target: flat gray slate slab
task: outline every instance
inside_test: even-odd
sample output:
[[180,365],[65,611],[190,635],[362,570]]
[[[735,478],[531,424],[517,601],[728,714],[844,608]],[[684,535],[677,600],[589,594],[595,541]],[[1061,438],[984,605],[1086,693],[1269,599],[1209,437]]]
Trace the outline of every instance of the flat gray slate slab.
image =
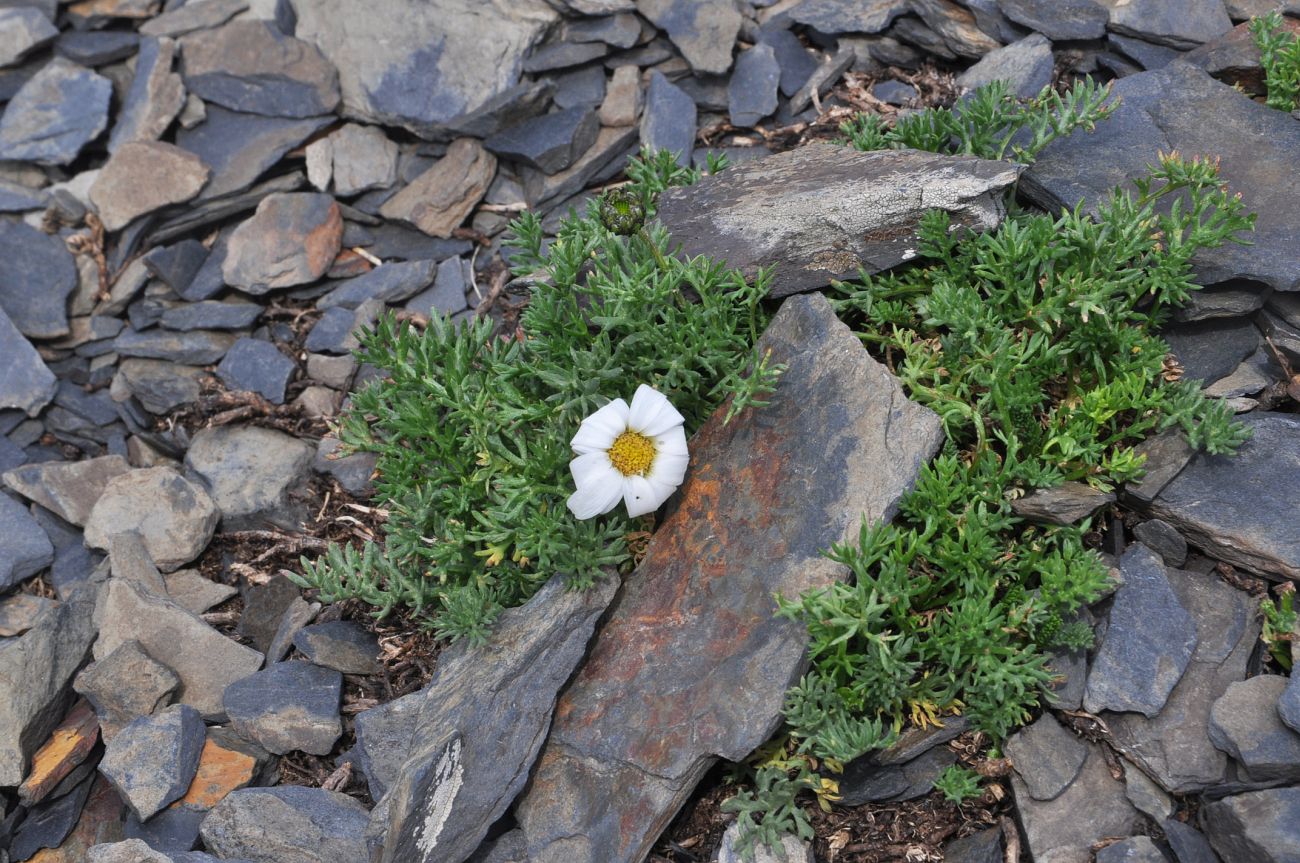
[[283,786],[272,788],[242,788],[231,793],[209,812],[200,827],[204,845],[222,860],[245,860],[251,863],[360,863],[368,859],[363,838],[368,812],[358,801],[343,794],[322,789],[297,786]]
[[830,280],[854,277],[862,268],[871,274],[897,265],[916,256],[916,224],[925,211],[938,208],[951,213],[954,223],[980,232],[998,226],[1005,215],[1001,194],[1016,180],[1022,168],[1007,163],[910,151],[861,152],[834,144],[816,144],[731,167],[694,185],[665,192],[659,201],[658,219],[671,233],[681,255],[709,255],[753,277],[760,266],[774,267],[772,295],[777,298],[830,284]]
[[1249,792],[1214,801],[1203,808],[1201,814],[1206,833],[1214,849],[1225,863],[1293,863],[1300,858],[1300,835],[1295,827],[1300,821],[1300,786]]
[[138,718],[125,727],[109,742],[99,769],[111,781],[138,819],[146,820],[167,805],[185,795],[197,770],[205,738],[205,724],[197,711],[187,705],[173,705],[156,714]]
[[1248,777],[1254,781],[1300,782],[1300,734],[1284,724],[1277,708],[1288,682],[1287,677],[1265,674],[1233,683],[1212,706],[1208,728],[1211,741],[1245,767]]
[[1162,489],[1150,506],[1151,513],[1174,526],[1192,544],[1229,563],[1261,574],[1300,579],[1300,531],[1296,530],[1295,514],[1300,508],[1300,416],[1253,411],[1237,418],[1252,431],[1252,437],[1235,455],[1219,456],[1197,453],[1182,471]]
[[47,234],[23,223],[1,222],[0,227],[0,258],[5,264],[0,270],[0,306],[19,330],[29,338],[46,339],[69,334],[67,306],[68,297],[77,286],[77,271],[75,262],[61,237]]
[[1047,147],[1024,175],[1021,190],[1032,200],[1050,210],[1075,207],[1081,199],[1092,212],[1117,185],[1132,189],[1131,178],[1145,176],[1147,165],[1156,163],[1157,152],[1175,150],[1185,155],[1221,157],[1221,173],[1232,192],[1241,192],[1246,210],[1258,214],[1254,232],[1247,237],[1252,245],[1229,244],[1200,252],[1194,259],[1201,284],[1238,278],[1253,279],[1283,291],[1300,290],[1300,259],[1294,252],[1300,245],[1300,208],[1295,207],[1293,183],[1288,182],[1293,166],[1300,162],[1300,125],[1288,114],[1258,103],[1188,64],[1175,62],[1164,68],[1128,76],[1114,83],[1112,98],[1120,100],[1118,109],[1091,133],[1078,132]]
[[247,740],[257,743],[273,754],[282,755],[295,750],[318,755],[327,755],[342,732],[339,715],[342,674],[304,661],[275,662],[264,670],[238,680],[226,687],[222,702],[234,730]]
[[434,678],[423,691],[423,704],[408,736],[409,758],[392,781],[391,789],[372,819],[372,830],[386,832],[382,863],[458,863],[473,853],[487,832],[523,787],[551,721],[557,694],[583,657],[594,626],[618,590],[618,579],[608,578],[584,592],[566,590],[563,575],[556,575],[523,607],[502,613],[487,644],[478,649],[458,645],[441,654]]
[[56,379],[34,347],[13,323],[5,311],[0,307],[0,352],[7,360],[0,368],[0,411],[16,407],[31,416],[36,416],[54,396],[57,388]]
[[896,380],[869,355],[820,294],[787,299],[757,346],[788,367],[766,407],[747,411],[724,426],[721,408],[692,439],[691,467],[674,511],[666,518],[597,637],[590,656],[557,704],[555,722],[516,813],[532,862],[594,863],[641,861],[717,757],[739,761],[779,727],[782,695],[806,668],[807,632],[800,623],[775,617],[774,592],[790,596],[843,579],[847,570],[823,556],[824,548],[856,537],[862,520],[887,520],[943,437],[935,414],[907,400]]
[[54,549],[48,537],[29,513],[27,507],[7,494],[0,492],[0,591],[8,590],[51,564],[54,557]]
[[108,79],[65,59],[55,57],[27,82],[9,102],[0,121],[0,160],[29,160],[48,165],[64,165],[73,161],[84,146],[101,133],[107,125],[112,85]]

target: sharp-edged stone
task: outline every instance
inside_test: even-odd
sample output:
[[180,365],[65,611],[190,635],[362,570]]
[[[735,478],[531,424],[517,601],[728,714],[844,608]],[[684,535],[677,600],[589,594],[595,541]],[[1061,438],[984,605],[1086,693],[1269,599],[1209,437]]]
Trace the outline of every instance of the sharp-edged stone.
[[181,704],[168,707],[155,714],[138,718],[122,729],[107,745],[100,770],[119,791],[137,818],[145,821],[165,806],[183,796],[195,775],[205,738],[205,726],[200,714],[192,707]]
[[343,794],[322,789],[297,786],[284,786],[273,788],[246,788],[234,791],[212,809],[202,823],[201,833],[205,846],[225,860],[242,860],[248,863],[361,863],[368,860],[363,836],[369,812],[358,801]]
[[138,531],[150,556],[161,571],[170,572],[193,560],[204,550],[221,515],[212,499],[202,486],[169,467],[137,469],[109,480],[85,522],[85,542],[90,548],[109,549],[111,536],[124,532]]
[[90,664],[78,674],[74,681],[74,689],[86,698],[94,708],[106,741],[120,730],[135,719],[150,715],[169,704],[181,681],[172,670],[146,653],[138,641],[125,641],[103,658]]
[[68,300],[77,286],[77,273],[73,258],[60,237],[47,234],[21,222],[0,221],[0,258],[5,264],[0,270],[0,308],[24,336],[31,338],[46,339],[67,335],[69,331]]
[[133,80],[109,139],[109,151],[114,154],[125,144],[138,141],[157,141],[176,117],[185,103],[186,91],[180,75],[171,70],[176,53],[176,43],[170,39],[145,38],[140,40]]
[[75,160],[83,148],[106,128],[112,86],[108,79],[61,57],[55,57],[21,87],[9,102],[0,121],[0,159],[29,160],[48,165],[65,165]]

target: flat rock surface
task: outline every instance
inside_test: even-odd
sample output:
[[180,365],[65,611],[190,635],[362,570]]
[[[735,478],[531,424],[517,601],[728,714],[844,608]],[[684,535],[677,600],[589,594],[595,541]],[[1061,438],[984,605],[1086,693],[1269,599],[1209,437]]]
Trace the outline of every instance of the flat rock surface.
[[888,519],[941,438],[937,416],[907,401],[895,380],[870,357],[822,296],[788,299],[758,344],[788,368],[763,412],[746,412],[724,427],[719,413],[703,426],[692,442],[692,466],[675,510],[652,539],[649,550],[596,639],[591,655],[558,703],[555,721],[517,814],[532,861],[640,861],[716,758],[740,759],[765,740],[780,723],[780,696],[805,668],[806,632],[793,622],[773,618],[773,592],[790,596],[844,577],[844,570],[820,554],[829,544],[855,537],[861,519]]
[[339,714],[342,680],[340,672],[305,662],[276,662],[264,670],[235,681],[225,689],[222,702],[233,728],[243,737],[278,755],[297,750],[318,755],[327,755],[342,732]]
[[340,248],[343,224],[338,205],[329,195],[306,193],[282,193],[266,196],[258,206],[254,216],[241,224],[231,236],[222,272],[228,284],[254,295],[261,295],[273,289],[308,283],[320,278],[333,262]]
[[1278,711],[1279,701],[1289,681],[1283,676],[1265,674],[1231,684],[1211,708],[1208,729],[1210,738],[1214,745],[1242,764],[1251,779],[1261,781],[1300,781],[1300,734],[1283,723]]
[[496,171],[496,158],[474,139],[462,138],[453,142],[444,156],[380,207],[380,215],[408,223],[431,236],[446,239],[461,224],[484,195]]
[[30,416],[36,416],[53,398],[57,388],[56,379],[34,347],[13,323],[4,309],[0,306],[0,353],[6,357],[6,361],[0,369],[0,410],[15,408],[25,412]]
[[69,334],[67,300],[77,286],[77,273],[73,258],[60,237],[47,234],[23,223],[0,222],[0,258],[6,262],[0,270],[0,307],[23,335],[32,338],[47,339]]
[[110,653],[83,669],[74,680],[74,689],[92,704],[106,739],[113,737],[121,728],[138,718],[148,716],[169,703],[181,680],[165,665],[149,656],[139,642],[132,640],[121,643]]
[[352,621],[337,620],[306,626],[293,637],[293,644],[310,662],[348,674],[373,674],[379,671],[378,657],[380,650],[376,637],[359,624]]
[[1005,750],[1031,797],[1044,801],[1055,799],[1074,781],[1088,756],[1088,746],[1066,729],[1049,713],[1044,713],[1039,719],[1012,735],[1006,742]]
[[1224,798],[1210,803],[1203,808],[1202,815],[1206,833],[1214,849],[1225,863],[1290,863],[1300,859],[1300,834],[1295,829],[1300,820],[1300,788],[1293,787],[1255,791]]
[[112,85],[108,79],[63,58],[54,58],[27,82],[9,102],[0,121],[0,159],[34,161],[41,164],[62,165],[72,162],[86,144],[100,134],[107,125]]
[[368,812],[358,801],[343,794],[318,788],[284,786],[273,788],[247,788],[234,791],[215,807],[202,822],[201,833],[205,846],[224,860],[243,860],[249,863],[360,863],[369,859],[363,838]]
[[636,0],[637,10],[657,27],[665,31],[695,72],[701,74],[723,74],[732,66],[732,48],[742,23],[742,17],[731,0]]
[[272,21],[236,20],[216,29],[187,36],[182,41],[185,82],[189,90],[208,102],[246,113],[298,118],[316,116],[333,111],[340,99],[336,69],[315,45],[282,33]]
[[962,87],[974,89],[997,80],[1006,81],[1011,92],[1022,98],[1031,98],[1051,83],[1054,61],[1051,42],[1040,33],[1033,33],[1018,41],[990,52],[982,57],[977,63],[958,76],[957,83]]
[[268,341],[243,336],[232,344],[214,371],[230,390],[255,393],[274,404],[283,404],[285,397],[285,390],[295,369],[295,363]]
[[923,211],[939,208],[951,213],[954,223],[979,232],[998,226],[1003,217],[1002,192],[1017,179],[1020,168],[1011,164],[909,151],[859,152],[843,146],[817,144],[741,164],[686,188],[669,190],[661,196],[657,214],[684,256],[710,255],[753,277],[760,266],[774,266],[772,296],[779,297],[829,284],[832,279],[850,278],[863,268],[870,274],[899,264],[916,255],[915,225]]
[[206,107],[206,118],[192,128],[178,130],[176,144],[198,156],[211,168],[211,178],[200,193],[200,201],[231,195],[251,186],[260,175],[310,136],[330,124],[332,116],[301,118],[270,117],[232,111],[216,105]]
[[1057,863],[1090,863],[1092,844],[1106,838],[1130,835],[1141,822],[1142,816],[1125,797],[1123,782],[1113,777],[1098,744],[1086,744],[1086,758],[1077,776],[1062,793],[1047,802],[1034,799],[1019,776],[1013,773],[1011,780],[1017,810],[1032,859]]
[[208,179],[210,171],[197,156],[174,145],[156,141],[136,141],[122,144],[103,167],[90,191],[91,200],[98,210],[106,230],[113,231],[122,229],[135,219],[168,205],[180,203],[194,198]]
[[186,91],[180,75],[171,70],[178,50],[176,44],[172,39],[146,38],[140,40],[135,62],[135,73],[109,139],[109,151],[115,155],[124,144],[140,141],[156,141],[166,130],[181,110],[186,98]]
[[106,747],[100,770],[119,791],[137,817],[145,821],[168,804],[183,796],[195,775],[205,737],[203,720],[197,711],[187,705],[173,705],[151,716],[140,717],[121,730]]
[[123,532],[139,532],[155,565],[164,572],[170,572],[195,559],[208,544],[221,514],[204,488],[168,466],[135,470],[112,478],[90,512],[85,525],[85,542],[91,548],[108,549],[111,536]]
[[51,564],[54,557],[53,545],[23,504],[6,494],[0,492],[0,590],[6,590],[30,577]]
[[185,465],[203,480],[222,516],[227,529],[258,525],[264,522],[283,523],[292,521],[291,492],[298,492],[307,479],[314,453],[310,444],[282,432],[255,426],[228,425],[203,430],[196,434],[185,458]]
[[1300,290],[1300,260],[1292,253],[1300,242],[1300,216],[1281,172],[1300,158],[1300,126],[1286,113],[1261,105],[1188,64],[1173,63],[1163,69],[1131,75],[1114,83],[1113,92],[1120,108],[1092,133],[1077,132],[1048,146],[1025,173],[1021,188],[1033,201],[1053,211],[1074,207],[1081,199],[1092,212],[1117,185],[1131,188],[1131,178],[1145,176],[1147,164],[1154,164],[1158,150],[1197,154],[1213,153],[1220,158],[1220,170],[1231,191],[1241,193],[1246,210],[1258,215],[1249,245],[1228,244],[1199,253],[1195,260],[1202,285],[1237,278],[1253,279],[1283,291]]

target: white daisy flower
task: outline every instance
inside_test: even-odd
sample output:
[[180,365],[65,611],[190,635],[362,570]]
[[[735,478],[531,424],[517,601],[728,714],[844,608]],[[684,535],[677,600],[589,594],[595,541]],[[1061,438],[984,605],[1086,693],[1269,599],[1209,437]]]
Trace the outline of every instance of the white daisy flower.
[[630,518],[656,511],[682,482],[689,461],[682,416],[661,393],[644,384],[638,387],[630,406],[622,399],[616,399],[583,420],[571,443],[572,449],[579,455],[569,463],[577,489],[566,502],[569,509],[577,519],[586,519],[611,511],[622,498]]

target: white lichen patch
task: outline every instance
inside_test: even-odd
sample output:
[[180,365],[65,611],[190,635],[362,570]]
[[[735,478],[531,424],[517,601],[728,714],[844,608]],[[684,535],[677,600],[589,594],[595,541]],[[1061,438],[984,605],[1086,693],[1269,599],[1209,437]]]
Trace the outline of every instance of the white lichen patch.
[[463,781],[463,765],[461,761],[461,740],[458,736],[447,744],[435,766],[434,775],[427,798],[428,803],[423,821],[415,829],[414,841],[426,863],[430,861],[440,835],[450,815],[453,804]]

